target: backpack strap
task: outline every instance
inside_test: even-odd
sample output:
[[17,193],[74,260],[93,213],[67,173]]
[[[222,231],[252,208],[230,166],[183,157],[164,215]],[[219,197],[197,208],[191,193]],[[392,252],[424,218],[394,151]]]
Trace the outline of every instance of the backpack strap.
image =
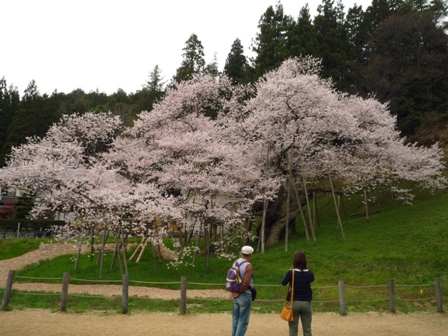
[[248,262],[247,260],[243,260],[240,264],[238,264],[238,260],[236,260],[234,264],[236,266],[239,268],[241,265]]
[[244,264],[245,263],[250,263],[246,260],[244,260],[239,264],[236,262],[239,260],[236,260],[234,264],[238,269],[238,276],[241,280],[242,282],[243,280],[243,279],[241,275],[240,268],[240,266]]

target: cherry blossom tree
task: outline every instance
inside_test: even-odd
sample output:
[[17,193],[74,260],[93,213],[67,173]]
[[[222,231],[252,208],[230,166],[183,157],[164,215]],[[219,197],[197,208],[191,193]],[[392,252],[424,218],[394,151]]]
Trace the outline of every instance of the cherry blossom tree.
[[181,83],[175,88],[168,90],[163,101],[157,104],[151,112],[142,112],[132,127],[116,140],[114,150],[106,157],[110,160],[116,162],[129,178],[144,183],[154,183],[168,194],[176,195],[177,205],[183,213],[183,217],[179,224],[182,228],[182,236],[177,246],[180,252],[179,258],[193,250],[193,254],[198,251],[198,246],[187,245],[194,234],[198,237],[205,236],[206,256],[211,248],[210,239],[211,232],[221,233],[220,238],[215,244],[214,249],[224,255],[229,251],[229,244],[236,239],[225,240],[224,232],[233,236],[243,234],[247,236],[250,232],[242,227],[250,213],[250,207],[261,191],[256,186],[267,181],[250,157],[244,154],[244,147],[228,142],[221,132],[214,117],[224,113],[237,105],[233,88],[227,78],[218,79],[206,75]]
[[[256,94],[247,104],[247,116],[240,125],[241,132],[234,132],[244,141],[251,146],[253,152],[270,154],[265,156],[272,175],[291,177],[291,181],[302,181],[302,189],[335,182],[345,190],[352,190],[366,188],[381,184],[396,182],[405,179],[419,182],[424,187],[441,187],[444,183],[441,173],[443,169],[441,161],[441,152],[437,146],[430,148],[423,148],[407,145],[395,129],[395,118],[390,115],[387,105],[381,104],[373,98],[365,99],[343,94],[334,89],[333,82],[319,78],[320,62],[310,57],[286,60],[279,68],[268,73],[257,83]],[[284,227],[284,223],[278,223],[279,227]],[[273,244],[278,237],[273,236]]]
[[[109,234],[117,236],[116,255],[123,254],[121,267],[127,272],[126,240],[129,235],[142,236],[140,257],[146,245],[155,246],[160,245],[163,237],[156,224],[159,220],[174,220],[180,228],[173,266],[188,262],[194,264],[200,248],[199,241],[204,240],[206,263],[212,250],[219,256],[231,257],[235,246],[253,239],[252,224],[261,204],[262,223],[258,230],[259,248],[276,243],[286,232],[285,249],[290,220],[301,214],[307,232],[317,241],[309,207],[312,190],[321,189],[344,192],[369,192],[381,185],[388,185],[397,193],[409,195],[409,191],[396,188],[402,180],[413,181],[426,188],[439,188],[445,185],[441,152],[438,146],[423,148],[406,143],[397,131],[388,107],[372,97],[367,99],[338,92],[331,81],[319,77],[320,61],[310,57],[286,60],[279,68],[268,73],[253,86],[245,85],[233,86],[227,77],[198,76],[168,89],[163,99],[153,106],[153,111],[142,111],[131,127],[123,128],[119,119],[107,113],[64,116],[61,122],[52,127],[44,138],[29,138],[27,144],[14,148],[6,167],[0,170],[0,182],[30,194],[37,194],[32,216],[44,216],[55,211],[70,211],[77,216],[75,233],[81,242],[87,237],[94,238],[94,231],[103,233],[100,260]],[[284,204],[284,192],[287,200],[286,216],[272,223],[267,221],[268,204]],[[336,211],[340,232],[345,240],[341,219]],[[290,209],[289,204],[295,196],[298,205]],[[302,206],[307,207],[308,217],[306,221]],[[303,205],[300,197],[308,200]]]
[[176,216],[175,209],[170,208],[170,199],[161,195],[152,184],[146,184],[145,188],[121,176],[116,168],[108,162],[102,159],[102,155],[109,150],[113,140],[122,129],[120,119],[107,113],[98,114],[89,113],[82,115],[65,116],[60,123],[52,127],[43,139],[30,138],[27,143],[14,149],[6,168],[0,170],[0,181],[25,193],[36,196],[34,208],[32,212],[32,217],[45,217],[57,211],[71,212],[77,220],[65,229],[66,233],[79,236],[80,247],[83,239],[89,236],[93,239],[93,230],[103,231],[102,253],[109,231],[123,238],[128,234],[138,231],[145,235],[152,230],[151,223],[158,217]]

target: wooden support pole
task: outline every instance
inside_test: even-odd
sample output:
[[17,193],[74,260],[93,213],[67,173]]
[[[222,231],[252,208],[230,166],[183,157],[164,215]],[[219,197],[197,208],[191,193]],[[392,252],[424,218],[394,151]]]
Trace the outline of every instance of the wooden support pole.
[[394,287],[394,280],[389,280],[388,285],[389,304],[389,310],[391,313],[395,313],[396,312],[395,307]]
[[12,286],[14,281],[15,274],[15,270],[9,270],[5,288],[5,291],[3,296],[1,308],[3,309],[7,308],[10,298],[12,290]]
[[288,252],[289,236],[289,217],[290,205],[289,207],[290,200],[291,180],[289,176],[288,175],[287,182],[287,192],[286,211],[286,217],[285,222],[286,220],[285,227],[285,252]]
[[296,196],[297,202],[301,216],[304,227],[306,238],[308,241],[309,239],[309,235],[307,222],[302,208],[300,198],[294,181],[293,185]]
[[342,223],[339,212],[339,210],[336,199],[335,191],[333,181],[330,175],[329,174],[329,178],[332,192],[335,206],[338,222],[338,227],[340,228],[343,240],[346,241],[345,236],[343,228]]
[[364,196],[365,208],[366,220],[369,220],[369,216],[370,212],[367,194],[366,190],[364,190]]
[[183,276],[182,278],[181,276],[181,287],[180,306],[180,314],[182,315],[186,314],[186,310],[187,292],[187,277]]
[[262,220],[261,231],[259,240],[261,243],[261,253],[264,254],[264,250],[265,244],[264,239],[265,241],[265,232],[266,222],[266,218],[268,207],[268,202],[270,202],[266,199],[264,199],[263,208],[263,216]]
[[78,249],[75,264],[75,270],[78,270],[80,258],[82,246],[82,232],[80,232],[79,237]]
[[285,227],[285,252],[288,252],[289,236],[289,221],[290,201],[291,187],[292,181],[291,174],[292,176],[291,169],[291,158],[289,150],[287,154],[288,163],[288,167],[287,186],[287,191],[286,212],[286,217],[285,222],[286,220]]
[[128,282],[128,275],[126,274],[122,276],[122,314],[126,314],[128,311],[128,287],[129,289]]
[[443,313],[444,311],[443,312],[442,294],[441,288],[440,279],[437,278],[434,280],[435,284],[435,290],[437,306],[437,312],[439,313]]
[[[147,245],[150,239],[148,236],[145,241],[137,258],[136,263],[138,263],[141,259],[145,250],[146,250]],[[153,249],[153,245],[151,244],[152,249]]]
[[312,236],[314,245],[316,245],[315,227],[313,222],[311,213],[309,200],[305,177],[303,175],[303,185],[305,197],[306,198],[307,208],[309,220],[309,224],[311,229]]
[[70,275],[69,272],[64,272],[63,275],[63,279],[61,296],[60,311],[62,312],[66,311],[68,295],[68,291]]
[[344,281],[338,281],[339,296],[340,310],[340,315],[345,316],[346,314],[346,309],[345,290],[345,286]]

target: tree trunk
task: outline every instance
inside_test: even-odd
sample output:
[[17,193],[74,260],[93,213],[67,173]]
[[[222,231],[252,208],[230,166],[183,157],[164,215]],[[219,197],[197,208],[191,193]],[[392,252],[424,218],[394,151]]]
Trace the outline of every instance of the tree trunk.
[[[283,237],[284,237],[286,225],[286,215],[277,220],[274,224],[274,225],[271,226],[269,235],[265,243],[266,247],[272,246],[280,242]],[[300,213],[300,209],[298,207],[292,208],[289,213],[290,222],[291,221],[295,221],[296,216]]]

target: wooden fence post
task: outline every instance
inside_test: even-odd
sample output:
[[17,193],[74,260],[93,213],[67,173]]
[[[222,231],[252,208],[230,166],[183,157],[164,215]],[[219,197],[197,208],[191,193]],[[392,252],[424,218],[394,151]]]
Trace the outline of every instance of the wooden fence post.
[[68,291],[70,275],[69,272],[64,272],[63,275],[63,279],[61,296],[60,311],[62,312],[66,311],[67,301],[68,295]]
[[123,274],[122,293],[122,314],[126,314],[128,311],[128,276],[126,273],[124,276]]
[[345,291],[345,286],[344,281],[340,281],[338,282],[339,294],[340,312],[340,315],[345,316],[346,314],[346,310]]
[[439,313],[443,313],[442,293],[441,288],[440,279],[437,278],[434,280],[435,284],[435,290],[437,306],[437,312]]
[[395,305],[394,288],[394,280],[389,280],[388,285],[389,304],[389,310],[391,313],[395,313]]
[[187,282],[187,277],[183,276],[182,278],[181,276],[181,288],[180,307],[180,314],[186,314],[186,304]]
[[12,286],[14,281],[15,274],[15,270],[9,270],[5,288],[5,291],[3,296],[1,308],[4,309],[8,306],[8,305],[12,290]]

